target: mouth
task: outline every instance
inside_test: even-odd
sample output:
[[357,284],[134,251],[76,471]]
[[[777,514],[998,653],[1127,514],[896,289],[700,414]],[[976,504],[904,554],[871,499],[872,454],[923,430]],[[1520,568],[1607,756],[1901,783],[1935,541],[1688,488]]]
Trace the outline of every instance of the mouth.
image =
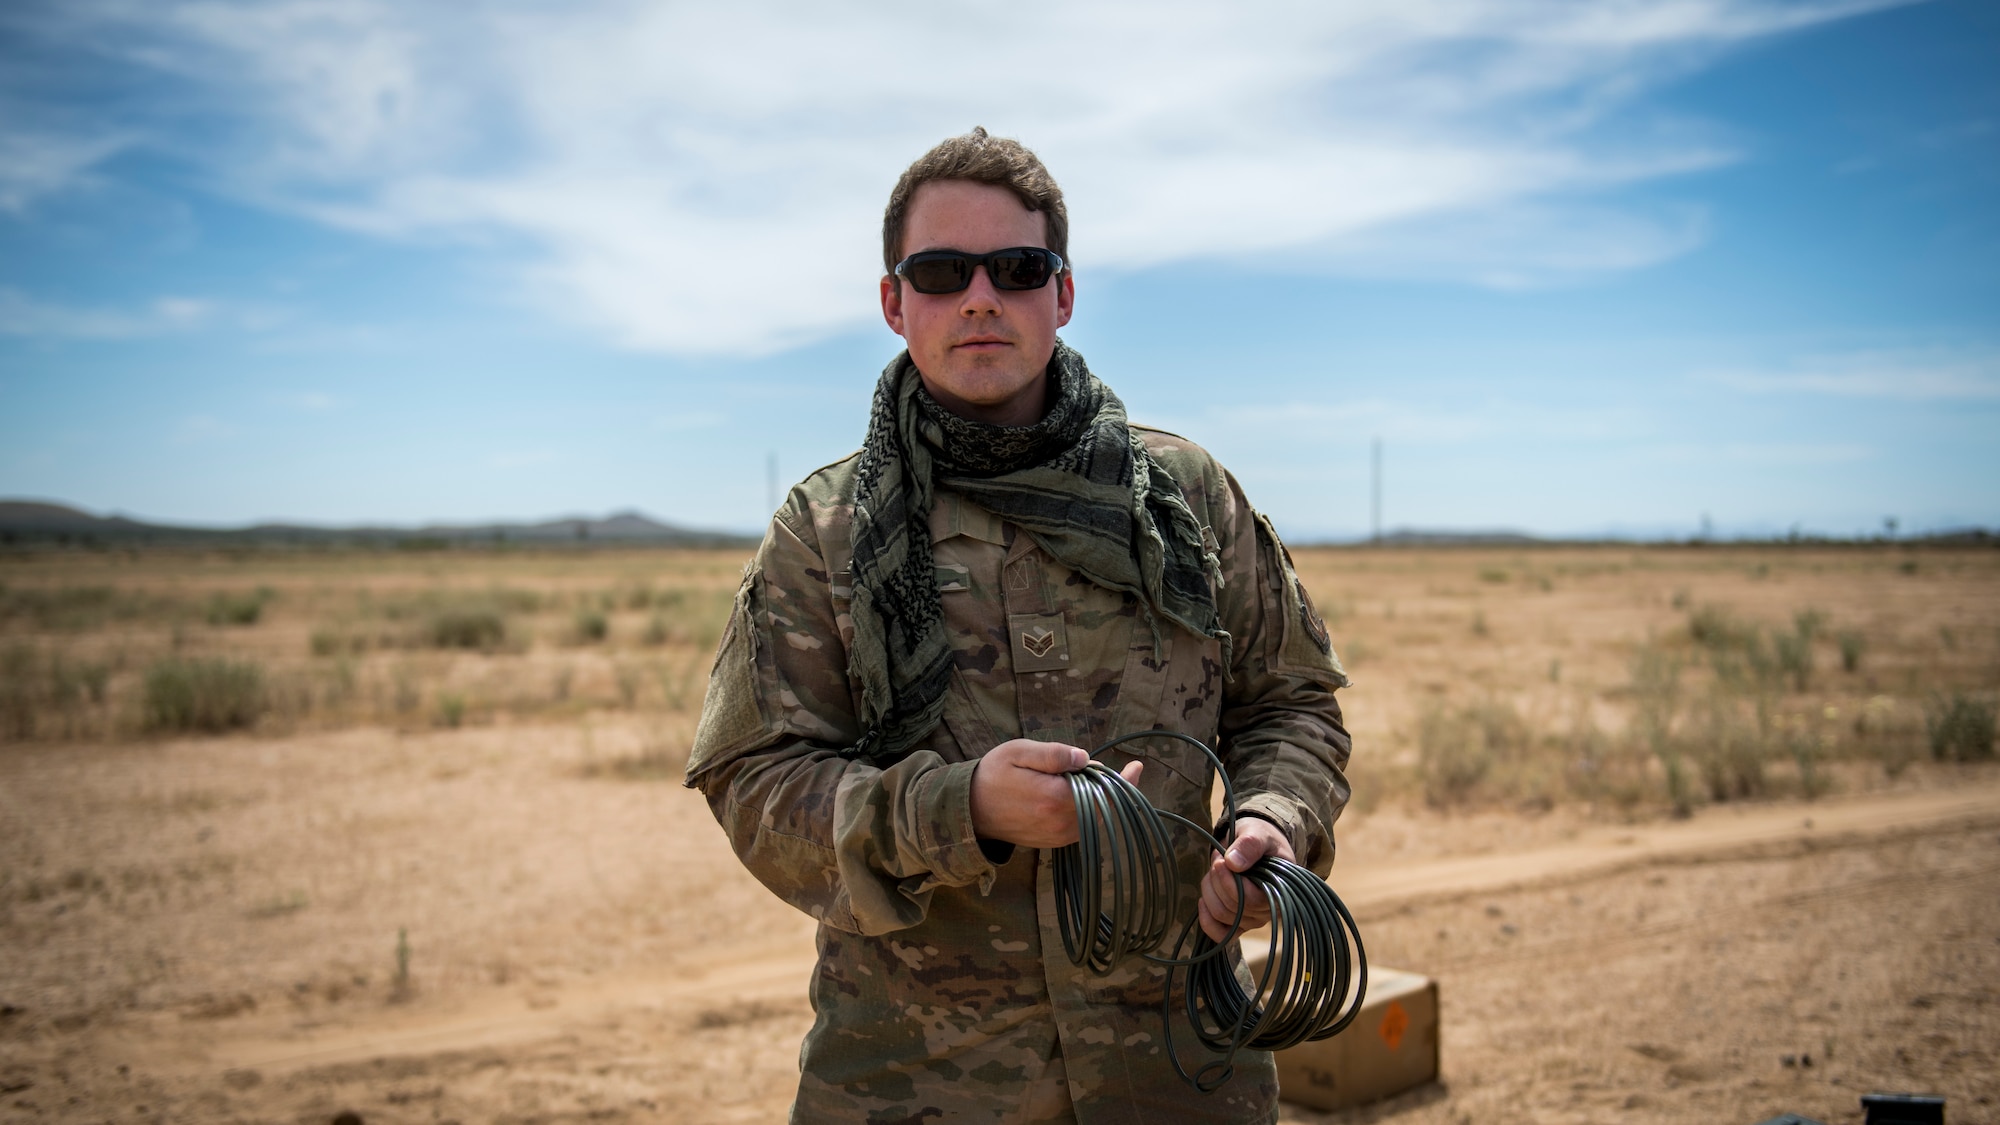
[[1012,346],[1012,341],[1002,337],[987,335],[969,337],[954,344],[952,350],[988,351]]

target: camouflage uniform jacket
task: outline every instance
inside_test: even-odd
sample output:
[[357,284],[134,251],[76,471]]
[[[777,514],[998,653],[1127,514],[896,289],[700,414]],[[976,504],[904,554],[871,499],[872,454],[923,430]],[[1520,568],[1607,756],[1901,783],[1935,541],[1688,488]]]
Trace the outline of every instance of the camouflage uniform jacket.
[[[1243,809],[1282,827],[1301,862],[1324,875],[1333,861],[1331,828],[1349,793],[1342,772],[1350,747],[1333,691],[1348,681],[1269,521],[1252,510],[1235,481],[1205,451],[1172,434],[1137,427],[1151,455],[1179,481],[1221,565],[1216,599],[1227,643],[1161,624],[1158,638],[1139,600],[1092,584],[1041,550],[1032,535],[940,488],[930,519],[936,576],[956,664],[943,720],[926,745],[885,770],[838,755],[858,740],[859,686],[847,675],[849,534],[856,458],[824,468],[791,491],[750,566],[717,659],[689,768],[745,866],[774,892],[818,920],[818,964],[810,989],[817,1020],[803,1044],[794,1122],[1269,1121],[1276,1117],[1276,1079],[1268,1052],[1239,1054],[1234,1080],[1206,1097],[1179,1081],[1166,1054],[1160,1008],[1165,972],[1133,956],[1101,978],[1069,962],[1057,928],[1049,854],[976,840],[970,816],[970,782],[980,754],[1016,736],[1093,747],[1118,734],[1164,727],[1221,746]],[[1211,814],[1206,764],[1190,746],[1167,741],[1127,745],[1147,761],[1140,787],[1155,805],[1205,823]],[[1182,858],[1188,916],[1208,857],[1190,840]],[[1189,1070],[1209,1059],[1182,1023],[1175,1041]]]

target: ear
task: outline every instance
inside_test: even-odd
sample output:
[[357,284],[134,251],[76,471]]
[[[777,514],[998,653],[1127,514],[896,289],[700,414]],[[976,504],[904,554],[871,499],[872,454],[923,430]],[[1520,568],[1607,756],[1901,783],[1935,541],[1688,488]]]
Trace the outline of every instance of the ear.
[[1060,278],[1058,283],[1056,327],[1060,328],[1067,325],[1072,317],[1075,297],[1072,274],[1065,272]]
[[905,336],[905,327],[902,303],[902,294],[897,278],[885,274],[880,281],[880,296],[883,315],[888,327],[899,336]]

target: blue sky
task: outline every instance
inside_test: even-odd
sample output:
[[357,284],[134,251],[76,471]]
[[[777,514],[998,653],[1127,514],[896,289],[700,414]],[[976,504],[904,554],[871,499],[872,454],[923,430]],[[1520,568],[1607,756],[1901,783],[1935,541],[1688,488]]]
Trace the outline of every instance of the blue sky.
[[0,493],[178,522],[430,522],[640,510],[686,525],[757,530],[768,513],[767,458],[788,481],[858,445],[872,382],[898,347],[875,305],[880,206],[901,167],[937,139],[979,123],[1037,148],[1070,196],[1079,312],[1066,334],[1141,419],[1185,433],[1215,451],[1291,537],[1365,534],[1370,441],[1385,444],[1385,525],[1648,535],[1874,532],[1891,516],[1907,531],[2000,522],[2000,7],[1975,1],[1789,3],[1742,0],[1356,0],[1341,4],[1023,4],[996,27],[990,7],[952,4],[439,4],[99,2],[10,5],[0,17]]

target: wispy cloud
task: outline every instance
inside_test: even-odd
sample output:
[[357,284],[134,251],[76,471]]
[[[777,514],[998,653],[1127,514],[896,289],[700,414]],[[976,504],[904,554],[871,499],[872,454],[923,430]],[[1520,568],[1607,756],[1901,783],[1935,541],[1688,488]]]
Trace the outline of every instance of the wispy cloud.
[[1902,354],[1876,352],[1823,358],[1776,370],[1732,370],[1704,374],[1701,379],[1743,392],[1762,394],[1796,394],[1923,401],[2000,401],[2000,351],[1954,352],[1927,351]]
[[214,302],[191,297],[166,296],[138,308],[122,309],[68,305],[37,300],[14,289],[0,288],[0,334],[31,337],[85,339],[110,339],[157,335],[196,328],[213,321],[219,309]]
[[[127,145],[124,137],[96,133],[72,136],[0,126],[0,212],[21,216],[35,200],[69,188],[85,178],[90,169]],[[13,116],[4,112],[10,107],[0,106],[0,123]]]
[[[1098,2],[1016,4],[1002,26],[969,6],[802,2],[675,5],[606,0],[539,10],[515,5],[99,0],[43,17],[35,34],[167,79],[145,127],[152,145],[182,153],[232,194],[347,228],[395,238],[465,240],[517,254],[520,298],[591,324],[632,348],[767,353],[863,323],[870,317],[880,208],[895,174],[930,143],[978,123],[1036,146],[1070,193],[1081,269],[1136,269],[1199,256],[1520,287],[1645,266],[1697,246],[1705,233],[1699,209],[1639,210],[1611,203],[1609,189],[1728,162],[1735,147],[1714,129],[1647,116],[1638,96],[1747,42],[1890,5],[1895,0],[1578,0],[1364,0],[1334,5]],[[918,60],[949,60],[950,82],[917,82]],[[189,127],[221,115],[229,128]]]

